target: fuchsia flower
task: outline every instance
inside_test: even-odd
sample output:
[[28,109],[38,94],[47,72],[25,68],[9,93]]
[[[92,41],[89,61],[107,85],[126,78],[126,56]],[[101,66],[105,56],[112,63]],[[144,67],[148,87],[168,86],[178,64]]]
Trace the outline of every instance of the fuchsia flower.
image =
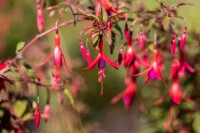
[[106,56],[103,50],[103,44],[102,35],[100,35],[99,40],[98,46],[99,48],[99,52],[97,56],[93,61],[93,62],[90,63],[88,67],[84,68],[89,71],[90,71],[98,64],[100,60],[103,60],[113,67],[117,69],[119,68],[119,65],[114,62]]
[[176,34],[174,32],[171,44],[171,55],[175,56],[174,55],[176,50]]
[[48,104],[46,104],[44,108],[44,113],[43,111],[45,121],[48,121],[50,114],[50,105]]
[[37,23],[38,31],[41,32],[42,32],[44,25],[44,18],[41,8],[39,4],[37,4]]
[[[133,76],[139,76],[143,74],[147,73],[146,77],[145,82],[148,82],[150,79],[155,80],[162,80],[165,84],[165,81],[163,77],[161,72],[163,68],[162,60],[158,53],[158,51],[155,47],[153,53],[153,60],[150,66],[143,72],[139,73]],[[147,59],[146,62],[148,61]]]
[[[99,71],[98,73],[99,75],[98,81],[102,83],[103,79],[105,76],[104,70],[106,66],[106,62],[107,63],[111,66],[117,69],[119,68],[119,65],[114,62],[106,56],[103,50],[103,37],[101,34],[99,37],[98,48],[99,46],[99,52],[97,56],[94,60],[94,61],[90,63],[88,67],[84,68],[85,69],[89,71],[91,71],[98,63]],[[101,95],[103,94],[103,90],[102,85],[101,83]]]
[[35,122],[36,128],[38,128],[40,123],[41,114],[40,113],[40,107],[38,103],[37,104],[37,105],[35,113]]
[[145,66],[150,66],[144,62],[143,61],[136,53],[132,47],[132,30],[129,31],[127,21],[125,24],[125,32],[124,30],[125,37],[127,41],[128,44],[127,49],[123,57],[123,62],[125,67],[127,67],[131,66],[131,65],[136,59]]
[[158,100],[153,104],[157,105],[161,104],[168,96],[170,96],[173,103],[176,104],[176,105],[181,103],[181,98],[182,98],[187,101],[191,103],[194,103],[194,101],[190,99],[182,93],[182,91],[180,87],[179,81],[179,77],[180,65],[179,61],[175,59],[173,62],[171,69],[170,78],[171,80],[172,78],[173,82],[169,90],[169,94],[165,96],[165,97]]

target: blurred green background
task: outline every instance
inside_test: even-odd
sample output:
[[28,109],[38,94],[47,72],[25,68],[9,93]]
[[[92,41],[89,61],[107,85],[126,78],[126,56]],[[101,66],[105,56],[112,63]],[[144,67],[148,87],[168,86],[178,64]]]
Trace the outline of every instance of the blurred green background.
[[[50,119],[46,124],[43,120],[39,129],[32,128],[32,132],[45,133],[62,133],[66,132],[71,133],[81,132],[96,133],[154,133],[156,128],[163,132],[168,132],[162,125],[162,122],[166,120],[167,114],[163,114],[161,109],[157,107],[153,107],[152,103],[158,98],[156,93],[154,94],[156,87],[154,87],[152,83],[148,85],[143,85],[144,76],[140,78],[137,84],[138,93],[147,109],[150,108],[146,113],[141,113],[138,108],[138,103],[134,102],[133,106],[128,110],[124,109],[123,103],[121,101],[114,105],[110,103],[111,99],[125,88],[124,81],[125,73],[125,69],[123,68],[118,71],[113,70],[111,67],[107,67],[106,72],[106,77],[104,81],[104,95],[100,97],[100,85],[97,80],[98,76],[96,67],[94,71],[89,72],[80,70],[87,65],[83,60],[79,51],[79,36],[80,30],[89,25],[88,23],[84,23],[80,22],[75,27],[72,25],[61,29],[61,46],[68,61],[71,65],[75,66],[74,70],[80,74],[84,79],[85,85],[81,86],[79,95],[75,99],[77,113],[68,105],[59,105],[57,99],[57,94],[51,91],[51,115]],[[38,34],[37,30],[36,19],[35,0],[7,0],[4,6],[0,5],[0,54],[1,60],[5,60],[14,57],[16,45],[19,41],[23,41],[27,42]],[[188,2],[195,4],[192,6],[183,6],[178,9],[178,14],[186,19],[188,28],[197,32],[200,32],[200,0],[166,0],[166,3]],[[26,53],[29,56],[26,61],[32,65],[47,57],[54,45],[54,33],[51,33],[36,42],[33,46],[28,49]],[[45,11],[45,29],[49,29],[55,25],[55,17],[48,17],[48,13]],[[154,9],[160,5],[154,0],[143,0],[143,1],[148,9]],[[40,95],[40,102],[43,108],[45,104],[46,93],[43,89]],[[152,121],[150,124],[148,117],[156,117],[158,121]],[[61,21],[70,19],[71,17],[69,14]],[[197,121],[194,126],[198,127],[200,120],[195,120]],[[115,52],[117,52],[120,46],[116,46]],[[93,59],[96,53],[97,52],[92,51]],[[142,0],[135,0],[136,3],[140,3]],[[200,129],[197,127],[196,132],[200,133]],[[196,115],[200,119],[200,113]],[[116,58],[115,54],[112,59]],[[167,105],[163,105],[167,109]]]

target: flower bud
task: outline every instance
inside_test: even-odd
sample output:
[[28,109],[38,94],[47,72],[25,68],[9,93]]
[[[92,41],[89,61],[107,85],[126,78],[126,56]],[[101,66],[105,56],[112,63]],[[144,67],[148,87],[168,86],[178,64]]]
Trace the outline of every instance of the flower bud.
[[44,109],[44,113],[43,111],[45,121],[47,121],[49,119],[50,113],[50,105],[48,104],[46,104]]
[[36,108],[35,115],[35,123],[37,129],[39,127],[41,114],[40,113],[40,107],[38,103]]
[[38,3],[37,8],[37,23],[38,31],[41,32],[42,32],[44,25],[44,17],[40,6]]

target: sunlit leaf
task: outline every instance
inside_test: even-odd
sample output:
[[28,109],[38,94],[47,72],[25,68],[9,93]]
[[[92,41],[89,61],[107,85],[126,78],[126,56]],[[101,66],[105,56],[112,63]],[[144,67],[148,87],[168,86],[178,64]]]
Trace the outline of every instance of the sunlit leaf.
[[23,116],[22,120],[25,121],[31,118],[32,116],[32,114],[31,113],[27,113]]
[[194,116],[193,127],[196,132],[196,133],[200,133],[200,125],[199,127],[200,119],[200,113],[198,113],[194,114]]
[[23,100],[21,101],[20,100],[16,101],[16,103],[14,105],[14,109],[13,107],[14,111],[14,112],[17,117],[21,117],[24,113],[27,107],[27,101]]
[[16,52],[21,51],[19,50],[23,49],[24,45],[25,47],[25,42],[19,42],[18,44],[17,42]]
[[74,100],[72,95],[70,91],[67,89],[66,90],[65,88],[64,93],[67,97],[68,98],[70,103],[73,104],[74,104]]
[[169,28],[170,20],[170,16],[169,18],[166,14],[165,16],[164,14],[162,22],[163,28],[167,31]]

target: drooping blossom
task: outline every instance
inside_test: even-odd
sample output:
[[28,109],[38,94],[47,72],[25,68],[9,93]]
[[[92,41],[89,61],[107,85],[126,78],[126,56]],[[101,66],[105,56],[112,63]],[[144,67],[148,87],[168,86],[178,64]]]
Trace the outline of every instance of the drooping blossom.
[[101,35],[99,35],[99,43],[98,41],[99,52],[97,56],[88,66],[89,67],[83,68],[86,70],[91,71],[98,63],[99,71],[98,73],[99,75],[98,81],[101,83],[101,96],[103,93],[103,84],[102,86],[103,81],[102,83],[104,76],[105,78],[104,68],[105,70],[106,63],[107,63],[111,66],[117,69],[119,68],[119,65],[118,64],[114,62],[106,56],[103,50],[103,36]]
[[103,50],[103,44],[102,35],[100,35],[99,40],[98,46],[99,48],[99,52],[95,59],[94,58],[93,62],[90,63],[88,67],[85,68],[86,70],[91,71],[98,63],[101,59],[102,59],[111,66],[117,69],[119,68],[119,65],[117,64],[107,57]]

